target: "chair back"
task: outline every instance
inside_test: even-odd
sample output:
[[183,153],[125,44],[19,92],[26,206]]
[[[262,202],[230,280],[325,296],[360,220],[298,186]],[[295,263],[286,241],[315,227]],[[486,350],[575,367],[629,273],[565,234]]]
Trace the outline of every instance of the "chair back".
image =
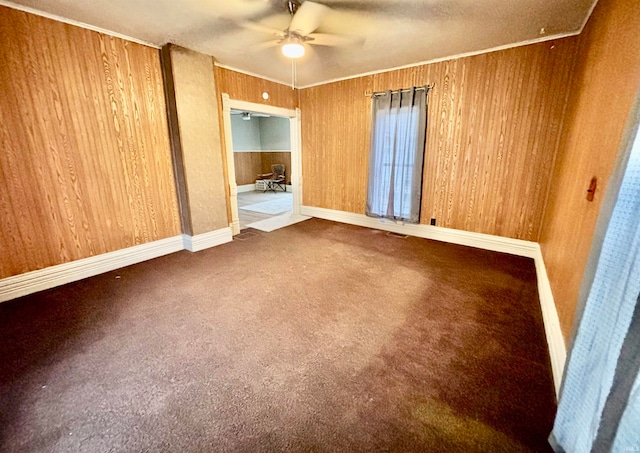
[[284,178],[285,174],[285,165],[283,164],[272,164],[271,167],[274,179],[275,178]]

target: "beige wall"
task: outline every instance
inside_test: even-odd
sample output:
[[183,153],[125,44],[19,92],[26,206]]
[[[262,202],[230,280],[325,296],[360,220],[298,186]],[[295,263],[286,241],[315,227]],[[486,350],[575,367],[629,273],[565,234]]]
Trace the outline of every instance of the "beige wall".
[[[640,82],[640,17],[637,0],[600,0],[580,38],[578,62],[573,78],[569,103],[540,241],[565,339],[570,336],[580,286],[589,252],[602,199],[618,153]],[[598,178],[598,187],[594,202],[587,202],[586,197],[590,181],[593,176]]]
[[[187,201],[181,205],[184,232],[191,235],[201,234],[229,226],[228,222],[225,192],[223,154],[218,113],[218,103],[212,57],[176,46],[169,46],[169,53],[175,98],[175,110],[179,134],[172,135],[175,158],[182,167],[182,171],[178,172],[177,184],[183,186]],[[176,140],[179,140],[180,151],[176,153],[177,145]]]

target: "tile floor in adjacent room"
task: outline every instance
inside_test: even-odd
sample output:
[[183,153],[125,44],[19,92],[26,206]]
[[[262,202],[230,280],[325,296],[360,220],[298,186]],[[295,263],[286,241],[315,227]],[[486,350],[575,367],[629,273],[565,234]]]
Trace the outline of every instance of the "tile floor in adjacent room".
[[289,192],[272,192],[253,191],[249,192],[238,193],[238,210],[241,230],[246,229],[249,224],[274,217],[284,214],[281,212],[279,213],[269,214],[241,209],[241,207],[285,197],[291,198],[292,194]]

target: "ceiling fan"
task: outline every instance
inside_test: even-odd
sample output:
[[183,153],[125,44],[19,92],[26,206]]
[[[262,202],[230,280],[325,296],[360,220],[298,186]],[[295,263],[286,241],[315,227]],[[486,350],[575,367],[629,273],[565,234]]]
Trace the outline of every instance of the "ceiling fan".
[[252,112],[235,110],[231,110],[230,114],[235,115],[242,115],[242,119],[248,121],[252,118],[266,117],[270,117],[272,115],[267,114]]
[[259,44],[255,48],[260,49],[281,46],[282,52],[286,57],[293,59],[302,57],[305,52],[305,44],[325,46],[342,46],[360,42],[361,38],[355,36],[321,33],[316,32],[326,15],[332,9],[324,5],[313,1],[287,0],[285,6],[291,17],[288,27],[282,31],[257,22],[246,21],[241,24],[246,28],[270,34],[276,38]]

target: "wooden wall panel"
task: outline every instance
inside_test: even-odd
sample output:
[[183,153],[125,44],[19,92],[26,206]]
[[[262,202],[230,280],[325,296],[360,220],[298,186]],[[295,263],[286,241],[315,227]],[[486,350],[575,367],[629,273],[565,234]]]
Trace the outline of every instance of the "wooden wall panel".
[[366,199],[370,120],[370,99],[364,96],[364,92],[372,92],[372,77],[363,77],[301,90],[300,95],[302,137],[303,205],[312,206],[364,214]]
[[253,184],[256,180],[256,176],[262,172],[262,157],[260,152],[236,152],[234,155],[234,159],[236,178],[236,184],[239,185]]
[[[633,0],[600,0],[580,38],[579,63],[576,68],[571,95],[551,189],[548,206],[540,241],[545,262],[565,339],[570,337],[577,300],[593,238],[601,203],[618,154],[640,83],[640,17],[637,13],[637,2]],[[598,177],[598,187],[594,202],[588,202],[585,195],[593,176]]]
[[434,216],[439,226],[529,240],[538,240],[551,175],[568,92],[567,87],[576,54],[576,37],[383,73],[301,90],[304,192],[304,204],[364,214],[366,194],[370,132],[370,99],[363,93],[436,83],[430,96],[421,222],[426,224]]
[[[245,101],[260,104],[270,105],[294,110],[297,106],[297,92],[293,90],[288,86],[220,67],[215,66],[215,76],[219,85],[219,93],[228,93],[231,99]],[[262,92],[268,92],[270,96],[267,101],[262,98]]]
[[[293,90],[288,86],[263,79],[255,77],[217,66],[215,66],[214,71],[215,82],[217,86],[216,90],[219,96],[225,93],[229,95],[231,99],[291,109],[297,108],[298,104],[298,95],[297,90]],[[224,166],[224,173],[225,187],[227,187],[227,214],[230,222],[232,217],[231,211],[229,188],[228,182],[229,178],[226,158],[226,152],[223,156]],[[221,99],[219,101],[219,118],[221,126],[222,136],[221,138],[223,149],[225,149],[226,138],[224,136],[224,130],[223,107]],[[270,96],[268,100],[262,99],[262,93],[266,91]]]
[[0,278],[6,277],[143,243],[176,235],[180,232],[158,51],[144,46],[0,6],[0,156],[0,255]]
[[291,166],[291,152],[262,152],[261,157],[262,173],[267,173],[271,172],[271,166],[274,164],[285,164],[285,174],[287,183],[290,184],[292,167]]
[[256,177],[259,174],[271,172],[271,165],[281,163],[285,165],[286,171],[287,183],[290,183],[291,177],[291,152],[235,152],[234,159],[236,174],[236,183],[239,185],[251,184],[255,183]]

